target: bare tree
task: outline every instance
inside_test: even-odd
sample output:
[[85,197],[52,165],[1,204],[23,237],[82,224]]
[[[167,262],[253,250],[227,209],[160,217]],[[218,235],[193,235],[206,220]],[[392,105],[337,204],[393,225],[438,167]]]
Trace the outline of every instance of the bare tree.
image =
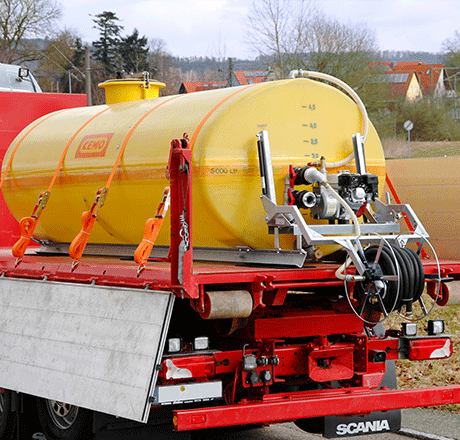
[[453,38],[447,39],[443,41],[442,46],[442,50],[444,53],[446,66],[451,67],[456,67],[460,66],[460,31],[455,31]]
[[250,8],[248,19],[248,40],[250,45],[262,55],[273,57],[274,64],[272,68],[278,77],[285,77],[288,72],[293,69],[308,69],[328,73],[338,77],[354,86],[358,82],[362,82],[362,76],[367,72],[366,65],[367,61],[371,61],[373,55],[378,49],[374,33],[361,24],[353,25],[345,25],[334,19],[329,18],[320,11],[316,0],[254,0]]
[[211,63],[209,68],[201,72],[200,79],[198,80],[207,81],[227,81],[229,78],[229,73],[228,60],[226,54],[227,50],[226,46],[225,41],[222,37],[221,31],[219,32],[216,39],[213,43]]
[[39,55],[41,59],[37,69],[35,70],[35,74],[43,91],[61,91],[69,92],[69,84],[75,85],[79,83],[83,84],[83,65],[75,66],[73,59],[78,47],[78,39],[80,42],[80,51],[82,50],[81,43],[77,30],[67,28],[55,35],[54,38],[46,40],[46,46],[40,51]]
[[20,61],[26,61],[36,59],[36,52],[31,52],[25,39],[42,38],[51,34],[62,14],[61,5],[54,0],[0,0],[0,61],[8,63],[12,63]]
[[160,91],[164,95],[168,95],[177,93],[180,85],[180,69],[176,68],[172,55],[168,52],[166,42],[160,38],[155,38],[150,40],[150,46],[148,56],[148,61],[151,69],[154,73],[155,78],[160,81],[164,82],[167,86]]
[[261,55],[273,57],[274,64],[272,68],[279,78],[285,76],[287,70],[293,67],[301,61],[305,53],[306,47],[305,37],[309,30],[312,19],[317,14],[317,5],[315,0],[254,0],[250,7],[247,22],[248,35],[247,39],[251,47]]
[[327,18],[323,13],[318,13],[312,21],[309,31],[306,35],[306,50],[309,56],[304,59],[306,68],[325,73],[338,77],[353,87],[358,87],[368,81],[373,72],[367,68],[367,62],[374,61],[378,48],[374,32],[370,30],[363,24],[348,25],[341,23],[335,19]]

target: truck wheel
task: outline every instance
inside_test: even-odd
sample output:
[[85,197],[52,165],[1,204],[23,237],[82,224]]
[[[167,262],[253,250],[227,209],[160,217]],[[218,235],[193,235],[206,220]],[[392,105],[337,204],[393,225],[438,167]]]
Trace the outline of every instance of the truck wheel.
[[37,398],[37,409],[41,427],[47,439],[48,440],[88,440],[92,435],[92,412],[89,410],[54,400]]
[[9,440],[13,438],[14,432],[14,414],[11,410],[11,391],[3,389],[1,389],[0,398],[0,440]]

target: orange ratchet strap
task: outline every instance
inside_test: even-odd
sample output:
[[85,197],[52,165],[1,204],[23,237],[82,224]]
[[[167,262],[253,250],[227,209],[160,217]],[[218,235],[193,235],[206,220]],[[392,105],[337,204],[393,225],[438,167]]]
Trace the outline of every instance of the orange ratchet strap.
[[[41,213],[46,206],[51,194],[51,191],[54,185],[62,167],[69,148],[72,143],[80,132],[93,120],[98,116],[111,108],[109,107],[97,113],[88,120],[76,131],[67,144],[62,154],[58,165],[52,178],[47,191],[42,191],[30,217],[26,217],[21,220],[19,225],[21,237],[15,244],[12,249],[13,256],[16,256],[16,266],[21,262],[27,249]],[[21,139],[21,142],[34,127]],[[10,159],[9,166],[12,159],[11,157]],[[39,122],[43,122],[46,118]],[[17,150],[17,146],[13,153]],[[49,117],[53,115],[52,113]]]
[[164,191],[160,205],[159,205],[154,218],[151,218],[146,221],[144,229],[144,235],[134,254],[134,259],[137,264],[139,264],[138,271],[138,276],[145,267],[159,233],[169,207],[170,201],[170,188],[166,187]]
[[[89,239],[90,234],[97,219],[97,215],[98,209],[102,207],[107,196],[108,191],[119,165],[129,140],[134,132],[143,120],[159,107],[174,99],[178,99],[179,95],[177,95],[163,101],[146,112],[132,127],[128,133],[122,145],[105,187],[98,189],[91,210],[83,212],[82,217],[82,228],[72,242],[69,248],[69,254],[73,261],[71,270],[73,271],[79,264],[83,253]],[[91,217],[91,221],[89,221],[90,215]]]
[[108,188],[99,188],[94,201],[90,210],[83,212],[81,221],[82,225],[81,231],[77,235],[72,242],[69,248],[69,254],[74,260],[72,267],[72,272],[78,264],[88,241],[89,237],[97,217],[98,210],[103,206],[108,192]]

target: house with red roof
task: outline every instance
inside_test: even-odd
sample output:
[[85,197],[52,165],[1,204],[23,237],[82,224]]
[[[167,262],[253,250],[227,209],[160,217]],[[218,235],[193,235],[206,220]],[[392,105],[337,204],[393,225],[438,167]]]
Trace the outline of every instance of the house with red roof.
[[390,83],[391,92],[394,97],[399,97],[406,96],[408,100],[420,98],[417,86],[421,91],[422,95],[432,95],[436,97],[442,96],[447,93],[444,81],[445,76],[444,65],[440,64],[426,65],[422,62],[399,62],[395,63],[387,62],[377,62],[369,63],[370,68],[381,71],[382,75],[389,75],[384,80]]
[[446,94],[446,88],[444,82],[445,75],[444,70],[444,65],[440,64],[426,65],[422,62],[398,62],[393,68],[393,72],[410,73],[415,73],[422,88],[423,95],[432,95],[436,97],[442,96]]
[[234,71],[230,81],[230,85],[236,86],[241,85],[246,85],[260,83],[267,81],[269,73],[268,71]]
[[227,81],[199,81],[183,82],[180,87],[179,93],[189,93],[201,91],[211,90],[228,87],[261,83],[266,81],[270,72],[266,71],[234,71],[231,77],[230,83]]
[[201,91],[212,90],[227,87],[228,81],[190,81],[188,82],[182,82],[182,83],[179,89],[179,94],[196,92]]
[[390,90],[390,96],[394,99],[403,98],[408,101],[414,101],[422,98],[423,94],[421,86],[415,73],[411,72],[400,72],[388,71],[381,74],[381,79],[389,84]]

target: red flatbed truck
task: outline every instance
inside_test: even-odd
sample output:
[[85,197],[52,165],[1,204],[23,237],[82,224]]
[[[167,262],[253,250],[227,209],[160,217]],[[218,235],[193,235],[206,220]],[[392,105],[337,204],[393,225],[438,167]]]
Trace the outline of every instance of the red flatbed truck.
[[[280,250],[224,249],[214,250],[193,248],[192,191],[192,162],[188,139],[173,140],[169,162],[171,210],[170,247],[154,249],[154,255],[142,265],[132,259],[133,249],[89,244],[78,266],[66,254],[69,244],[41,242],[41,247],[29,250],[20,261],[12,255],[9,245],[3,247],[0,257],[1,356],[0,380],[3,408],[0,418],[0,433],[4,439],[11,438],[11,420],[17,415],[27,418],[18,402],[25,396],[35,396],[42,430],[48,439],[87,439],[93,428],[102,426],[109,416],[141,422],[166,414],[172,428],[179,431],[238,425],[266,425],[294,420],[304,430],[320,432],[328,437],[394,431],[400,429],[400,408],[460,403],[460,385],[397,391],[392,363],[398,359],[444,359],[452,355],[452,342],[441,321],[431,321],[428,332],[418,333],[413,321],[399,329],[384,329],[380,319],[395,310],[409,309],[408,303],[420,303],[422,311],[429,312],[423,286],[429,282],[433,302],[446,303],[446,280],[460,277],[460,263],[397,257],[407,243],[424,243],[423,229],[408,205],[377,205],[374,220],[368,212],[367,236],[349,237],[350,224],[336,227],[350,263],[304,261],[306,253]],[[277,206],[263,191],[268,227],[279,227],[280,214],[311,243],[328,244],[321,227],[316,230],[304,225],[293,207]],[[408,217],[415,225],[416,234],[398,234],[388,216],[397,213]],[[263,132],[259,138],[261,164],[269,157]],[[261,165],[265,189],[270,187],[270,173]],[[370,233],[374,227],[380,232],[375,237]],[[388,226],[390,234],[379,235]]]

